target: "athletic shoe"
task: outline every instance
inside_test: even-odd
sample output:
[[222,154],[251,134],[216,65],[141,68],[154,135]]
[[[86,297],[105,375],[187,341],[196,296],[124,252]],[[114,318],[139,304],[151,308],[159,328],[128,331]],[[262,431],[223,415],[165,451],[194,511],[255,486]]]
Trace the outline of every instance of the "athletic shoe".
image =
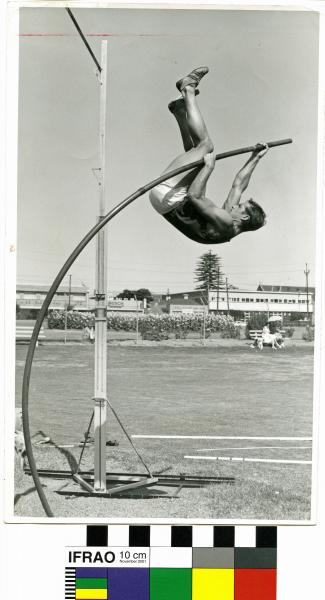
[[188,75],[178,81],[177,81],[176,85],[177,89],[181,92],[184,88],[185,86],[190,85],[196,88],[199,84],[202,78],[207,74],[209,70],[208,67],[199,67],[190,72]]

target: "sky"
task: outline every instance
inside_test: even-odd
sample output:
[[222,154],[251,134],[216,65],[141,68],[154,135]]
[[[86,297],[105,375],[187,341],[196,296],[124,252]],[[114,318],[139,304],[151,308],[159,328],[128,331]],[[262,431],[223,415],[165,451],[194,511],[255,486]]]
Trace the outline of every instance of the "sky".
[[[318,15],[312,12],[195,10],[79,9],[72,11],[99,60],[101,39],[108,40],[107,155],[107,209],[111,208],[142,185],[157,177],[174,157],[182,152],[181,138],[174,119],[167,109],[167,103],[178,95],[174,82],[195,67],[206,64],[211,70],[201,83],[198,101],[217,152],[288,137],[293,138],[294,144],[270,150],[254,172],[246,197],[253,197],[267,212],[267,225],[258,231],[242,234],[226,244],[206,246],[187,239],[153,209],[146,195],[136,201],[108,225],[108,285],[110,293],[145,287],[154,292],[193,290],[193,273],[199,256],[210,249],[220,256],[222,267],[230,283],[244,289],[255,289],[259,283],[294,285],[305,285],[305,262],[309,265],[311,285],[315,278],[315,245],[318,77]],[[95,222],[98,210],[97,184],[92,169],[98,167],[99,88],[93,63],[65,10],[61,8],[45,9],[25,8],[20,11],[18,193],[18,282],[23,283],[51,283],[68,255]],[[207,195],[220,206],[224,202],[236,173],[248,158],[241,156],[218,162],[208,184]],[[70,270],[73,284],[94,287],[95,245],[93,241]]]

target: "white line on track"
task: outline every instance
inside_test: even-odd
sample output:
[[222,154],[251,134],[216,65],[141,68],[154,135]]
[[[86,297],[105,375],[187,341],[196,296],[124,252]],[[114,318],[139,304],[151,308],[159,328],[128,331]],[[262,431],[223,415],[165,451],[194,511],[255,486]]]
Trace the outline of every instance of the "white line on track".
[[51,444],[53,445],[49,445],[46,447],[51,447],[60,449],[71,448],[75,448],[80,447],[83,445],[81,444],[71,444],[57,445]]
[[307,450],[312,450],[312,446],[261,446],[231,447],[223,447],[219,446],[221,447],[212,448],[196,449],[197,452],[211,451],[226,450],[252,450],[259,449],[257,450],[264,449],[279,449],[288,450],[295,449],[304,450],[309,449]]
[[311,465],[313,461],[293,460],[271,459],[255,458],[233,457],[226,457],[220,456],[216,457],[206,456],[184,456],[185,459],[198,460],[210,460],[219,461],[242,462],[265,463],[288,464],[300,464]]
[[132,438],[145,439],[186,439],[209,440],[207,439],[216,440],[268,440],[291,441],[312,441],[312,437],[282,437],[260,436],[254,436],[250,437],[246,436],[213,436],[205,435],[207,436],[187,435],[141,435],[132,435]]
[[[37,447],[42,447],[58,449],[76,448],[80,448],[84,445],[82,443],[76,444],[68,444],[58,445],[44,442],[42,443],[37,443],[37,442],[33,445]],[[87,442],[86,447],[89,447],[89,445]]]

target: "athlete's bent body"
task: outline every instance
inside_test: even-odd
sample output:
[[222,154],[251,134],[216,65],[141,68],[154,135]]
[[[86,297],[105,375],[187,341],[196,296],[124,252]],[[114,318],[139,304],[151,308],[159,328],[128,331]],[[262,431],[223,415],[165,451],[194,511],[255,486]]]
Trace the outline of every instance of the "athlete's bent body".
[[185,151],[168,165],[164,173],[198,160],[204,160],[204,165],[185,174],[181,174],[169,179],[151,190],[149,197],[153,207],[181,232],[194,241],[206,244],[217,244],[226,242],[244,231],[256,230],[265,224],[265,214],[262,208],[251,199],[241,202],[241,198],[248,185],[251,176],[261,157],[269,150],[266,144],[257,144],[251,156],[236,176],[226,200],[221,208],[206,197],[206,186],[215,166],[214,148],[198,106],[196,96],[199,82],[208,71],[208,67],[202,67],[195,70],[175,84],[183,96],[169,104],[169,109],[175,117],[179,126]]

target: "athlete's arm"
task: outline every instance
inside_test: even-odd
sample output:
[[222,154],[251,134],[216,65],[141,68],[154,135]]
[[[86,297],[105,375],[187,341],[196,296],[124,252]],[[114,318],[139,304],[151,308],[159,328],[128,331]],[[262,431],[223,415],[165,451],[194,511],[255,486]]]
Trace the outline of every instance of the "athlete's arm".
[[211,153],[209,153],[204,156],[204,167],[202,167],[191,184],[188,194],[192,197],[199,199],[205,197],[207,183],[214,169],[215,165],[215,156]]
[[243,192],[247,189],[251,176],[259,161],[268,151],[268,146],[265,144],[257,144],[251,156],[240,171],[237,174],[233,182],[231,189],[225,202],[222,208],[230,212],[233,207],[237,206],[240,202]]

